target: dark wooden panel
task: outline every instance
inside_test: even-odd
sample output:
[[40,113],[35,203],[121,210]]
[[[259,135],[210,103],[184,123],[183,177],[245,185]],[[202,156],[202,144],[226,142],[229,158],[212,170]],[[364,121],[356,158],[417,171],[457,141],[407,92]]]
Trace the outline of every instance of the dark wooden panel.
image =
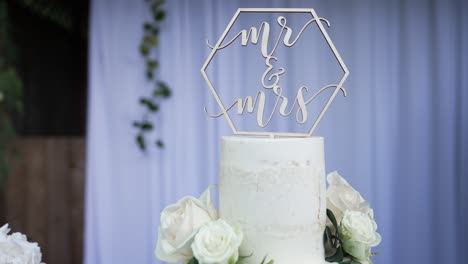
[[[27,205],[27,185],[25,184],[28,181],[27,176],[27,167],[23,165],[25,160],[29,160],[29,153],[26,151],[20,151],[23,153],[21,157],[14,160],[14,168],[8,178],[6,188],[6,206],[7,220],[10,224],[10,227],[14,230],[27,230],[27,225],[26,221],[27,217],[25,209]],[[28,145],[28,140],[18,142],[17,146],[20,150],[27,148],[24,146]]]
[[6,192],[6,217],[13,230],[27,234],[30,239],[39,243],[44,256],[43,261],[49,264],[82,264],[84,183],[85,161],[85,144],[83,138],[63,137],[32,137],[18,139],[18,149],[21,155],[15,162],[13,173],[8,180]]
[[[84,191],[85,184],[84,180],[85,170],[85,145],[82,139],[77,138],[71,141],[71,153],[70,164],[71,180],[70,187],[71,203],[70,205],[71,227],[84,227],[84,218],[83,214],[84,210]],[[83,242],[83,228],[72,228],[71,232],[72,264],[82,264]]]
[[[21,164],[27,163],[21,167],[25,167],[26,181],[21,184],[26,185],[26,193],[27,197],[26,202],[26,220],[25,218],[27,234],[30,238],[40,244],[46,244],[47,240],[48,225],[47,222],[47,213],[46,209],[48,204],[47,197],[47,174],[44,157],[45,146],[46,142],[41,140],[27,139],[22,144],[21,153],[23,153],[23,159]],[[28,220],[30,219],[34,219],[34,221]],[[44,257],[48,257],[46,253]]]
[[68,167],[69,159],[68,151],[69,145],[69,140],[51,139],[47,141],[45,153],[46,158],[48,191],[48,204],[51,205],[47,207],[48,213],[48,223],[49,227],[54,227],[48,229],[48,262],[53,263],[70,263],[71,251],[69,240],[71,232],[69,218],[70,209],[69,188],[72,188],[69,185],[71,175]]

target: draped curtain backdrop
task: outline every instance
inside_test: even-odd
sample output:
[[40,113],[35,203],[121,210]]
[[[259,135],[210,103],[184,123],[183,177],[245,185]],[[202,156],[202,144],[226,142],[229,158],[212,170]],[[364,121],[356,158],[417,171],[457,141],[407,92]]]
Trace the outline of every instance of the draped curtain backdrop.
[[[85,264],[158,263],[153,254],[157,238],[158,215],[164,206],[185,195],[198,195],[210,184],[217,182],[220,136],[233,134],[224,119],[212,120],[206,116],[203,106],[216,110],[216,105],[199,70],[210,50],[206,46],[206,39],[215,42],[238,7],[314,7],[319,14],[333,22],[329,32],[351,72],[345,86],[349,93],[348,98],[335,101],[316,134],[325,136],[327,171],[339,170],[372,204],[383,240],[374,261],[380,264],[407,263],[462,263],[467,259],[468,186],[468,2],[460,0],[404,1],[357,0],[351,1],[215,1],[171,0],[166,5],[168,16],[163,25],[159,52],[161,68],[158,75],[173,88],[173,97],[162,104],[162,111],[156,119],[156,132],[167,144],[163,150],[151,149],[145,154],[137,148],[131,123],[145,114],[137,102],[140,97],[150,93],[151,85],[145,78],[143,61],[138,51],[144,21],[149,18],[150,12],[145,1],[107,0],[93,0],[91,7],[90,69],[90,91],[87,154],[86,227]],[[246,73],[242,66],[243,56],[232,57],[231,76],[215,71],[214,77],[221,84],[218,88],[223,94],[241,87],[231,84]],[[309,62],[298,61],[294,66],[301,67]]]

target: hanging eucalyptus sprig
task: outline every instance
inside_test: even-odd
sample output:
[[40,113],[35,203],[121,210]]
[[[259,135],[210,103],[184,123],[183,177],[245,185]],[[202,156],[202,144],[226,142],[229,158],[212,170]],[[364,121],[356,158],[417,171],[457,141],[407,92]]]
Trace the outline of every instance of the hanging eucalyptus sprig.
[[[133,126],[137,129],[136,142],[141,150],[146,150],[147,146],[148,134],[153,131],[155,127],[150,117],[151,117],[158,113],[160,109],[160,101],[169,98],[171,94],[171,91],[167,85],[158,78],[156,76],[156,72],[159,66],[159,61],[157,60],[155,52],[159,44],[159,39],[160,25],[165,18],[166,14],[162,7],[164,0],[146,0],[150,7],[152,14],[151,21],[145,22],[143,27],[144,31],[144,35],[140,44],[139,50],[141,55],[144,57],[146,69],[146,77],[154,84],[152,93],[145,97],[140,98],[139,102],[146,112],[140,121],[134,121]],[[164,145],[162,140],[159,139],[154,142],[157,147],[162,148]]]

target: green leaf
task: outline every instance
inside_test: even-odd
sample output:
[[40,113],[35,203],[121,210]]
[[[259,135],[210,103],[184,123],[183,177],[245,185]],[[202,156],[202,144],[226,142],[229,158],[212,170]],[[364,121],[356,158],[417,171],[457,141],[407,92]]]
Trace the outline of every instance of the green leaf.
[[144,36],[143,41],[144,45],[147,45],[149,47],[155,47],[159,44],[159,40],[157,36],[147,34],[147,35]]
[[149,80],[153,80],[154,78],[154,72],[151,70],[147,70],[146,72],[146,76]]
[[157,68],[159,64],[157,60],[153,60],[149,59],[151,60],[147,60],[146,65],[148,69],[153,70]]
[[157,112],[159,110],[159,106],[153,102],[149,99],[145,98],[141,98],[140,100],[140,104],[141,104],[147,107],[149,111],[153,112]]
[[344,256],[343,250],[341,246],[339,247],[338,247],[334,255],[329,257],[327,257],[324,259],[328,262],[341,262],[343,260]]
[[332,235],[331,230],[329,226],[326,226],[324,233],[325,242],[328,243],[330,243],[330,245],[333,245],[332,240]]
[[164,20],[164,19],[166,15],[165,11],[161,10],[158,10],[154,15],[154,19],[159,22],[163,20]]
[[144,151],[145,149],[146,151],[146,146],[144,138],[142,134],[138,134],[136,140],[138,145],[140,149]]
[[156,88],[153,92],[153,96],[158,97],[160,97],[167,98],[171,96],[171,91],[166,84],[162,82],[158,82],[157,85],[157,90]]
[[0,105],[5,106],[8,112],[22,112],[22,83],[14,68],[7,68],[9,69],[0,72],[0,90],[1,96]]
[[142,130],[143,131],[149,131],[153,130],[153,126],[150,122],[146,121],[141,121],[143,122],[134,122],[133,125],[134,126]]
[[335,215],[333,213],[331,210],[327,209],[327,217],[329,218],[333,225],[336,231],[337,233],[338,231],[338,226]]
[[155,143],[158,148],[164,148],[164,144],[161,140],[157,140]]
[[149,31],[152,32],[154,28],[154,26],[150,23],[144,23],[144,29],[145,31]]
[[197,259],[194,257],[186,264],[198,264],[199,263]]
[[267,256],[265,256],[262,261],[261,264],[274,264],[274,262],[275,261],[271,260],[267,262],[266,263],[267,259]]
[[141,55],[146,57],[147,56],[148,56],[150,52],[150,48],[144,43],[143,42],[140,46],[140,53]]
[[150,123],[144,123],[143,125],[142,123],[141,129],[145,131],[149,131],[153,130],[153,125]]

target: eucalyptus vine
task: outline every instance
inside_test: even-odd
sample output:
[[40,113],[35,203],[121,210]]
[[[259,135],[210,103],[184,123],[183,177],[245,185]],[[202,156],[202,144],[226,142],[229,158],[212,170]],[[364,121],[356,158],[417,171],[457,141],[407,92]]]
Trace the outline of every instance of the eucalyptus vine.
[[[144,108],[145,112],[141,119],[133,122],[133,126],[137,129],[136,142],[141,150],[146,150],[148,138],[149,134],[154,131],[155,126],[151,118],[160,111],[160,101],[171,97],[171,91],[167,85],[162,81],[158,77],[156,73],[159,66],[159,62],[155,53],[159,45],[159,36],[161,24],[166,16],[166,12],[161,8],[165,1],[163,0],[146,0],[150,7],[152,13],[152,17],[150,21],[145,22],[143,28],[145,32],[140,44],[139,50],[145,61],[146,78],[153,83],[152,93],[139,99],[139,104]],[[162,139],[157,139],[154,143],[157,147],[162,148],[164,145]]]

